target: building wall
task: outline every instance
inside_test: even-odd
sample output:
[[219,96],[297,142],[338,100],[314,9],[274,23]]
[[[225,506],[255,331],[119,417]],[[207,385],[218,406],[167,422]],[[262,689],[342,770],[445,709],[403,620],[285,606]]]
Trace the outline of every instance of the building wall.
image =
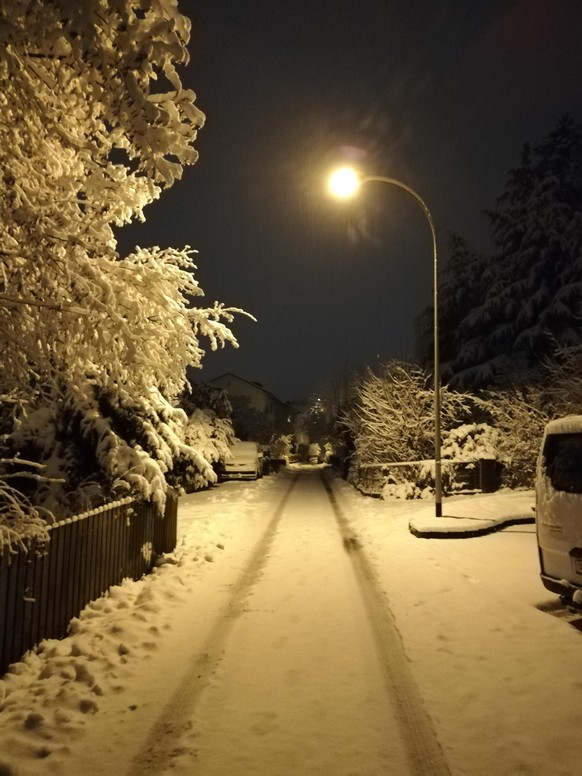
[[270,399],[267,391],[256,383],[252,383],[229,373],[227,373],[209,381],[211,385],[226,390],[231,397],[249,397],[251,407],[261,412],[272,412],[272,407],[273,403]]

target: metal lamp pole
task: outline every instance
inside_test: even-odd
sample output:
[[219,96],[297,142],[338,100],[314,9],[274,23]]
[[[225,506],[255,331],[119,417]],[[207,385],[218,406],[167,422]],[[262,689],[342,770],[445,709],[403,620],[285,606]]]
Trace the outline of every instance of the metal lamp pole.
[[441,452],[441,389],[439,347],[438,305],[438,260],[436,234],[434,223],[430,210],[422,198],[411,188],[398,180],[382,176],[363,176],[360,182],[380,182],[393,185],[409,193],[421,207],[428,221],[432,235],[433,249],[433,300],[434,314],[433,325],[434,347],[434,362],[433,366],[434,378],[434,427],[435,475],[435,517],[442,517],[442,475]]

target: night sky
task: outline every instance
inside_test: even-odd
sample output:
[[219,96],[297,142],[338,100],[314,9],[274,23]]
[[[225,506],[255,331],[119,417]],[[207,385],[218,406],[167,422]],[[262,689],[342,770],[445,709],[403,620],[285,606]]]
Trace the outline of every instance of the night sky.
[[418,205],[404,191],[382,184],[366,184],[355,202],[332,201],[325,191],[325,175],[335,162],[356,159],[366,173],[398,178],[425,199],[435,220],[442,267],[446,259],[446,233],[456,230],[476,249],[490,251],[487,223],[481,211],[494,205],[510,168],[518,165],[524,141],[541,142],[565,112],[579,121],[582,92],[582,2],[576,0],[289,0],[185,0],[179,9],[192,19],[191,60],[182,81],[197,93],[197,105],[208,117],[196,144],[201,158],[161,200],[146,209],[147,222],[118,235],[122,253],[136,245],[189,246],[199,250],[197,277],[210,303],[216,300],[251,311],[258,323],[239,318],[232,325],[241,347],[207,354],[199,378],[204,381],[227,371],[261,383],[284,401],[309,397],[322,382],[379,360],[414,357],[414,318],[432,300],[432,250],[428,222]]

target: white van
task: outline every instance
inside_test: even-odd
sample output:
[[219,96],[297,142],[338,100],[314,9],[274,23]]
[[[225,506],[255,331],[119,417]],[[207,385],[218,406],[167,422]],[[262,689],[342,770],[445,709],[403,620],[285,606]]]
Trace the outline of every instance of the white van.
[[224,480],[231,479],[250,479],[255,480],[263,476],[264,458],[262,450],[257,442],[236,440],[230,448],[231,458],[225,462],[220,478]]
[[577,603],[582,603],[582,415],[572,415],[549,422],[545,429],[537,466],[536,485],[536,523],[542,582],[547,589]]

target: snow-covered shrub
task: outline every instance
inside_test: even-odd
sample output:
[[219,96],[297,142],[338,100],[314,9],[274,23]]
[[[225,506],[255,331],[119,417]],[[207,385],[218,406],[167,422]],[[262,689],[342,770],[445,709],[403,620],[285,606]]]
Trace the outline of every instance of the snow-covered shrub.
[[[545,384],[544,399],[555,418],[569,414],[579,414],[582,406],[582,345],[557,348],[551,361],[545,363]],[[551,396],[551,406],[548,400]]]
[[[350,436],[354,447],[351,470],[355,472],[360,464],[425,460],[434,456],[434,391],[430,376],[419,366],[402,362],[394,361],[379,366],[377,373],[369,369],[357,378],[352,390],[352,395],[342,415],[342,424]],[[441,389],[441,421],[444,430],[457,425],[469,415],[473,400],[470,395],[452,392],[446,386]]]
[[334,446],[331,441],[326,441],[323,446],[323,460],[326,464],[330,461],[334,453]]
[[434,491],[434,465],[430,462],[417,462],[419,463],[405,466],[395,466],[390,468],[390,472],[381,491],[381,497],[386,500],[395,499],[407,500],[432,498]]
[[[400,362],[382,364],[375,373],[370,369],[356,377],[342,417],[343,425],[353,445],[347,479],[362,490],[382,491],[390,497],[425,497],[434,487],[434,437],[435,430],[434,391],[430,375],[417,365]],[[478,461],[483,458],[495,458],[498,434],[491,424],[472,420],[490,417],[489,402],[468,393],[460,393],[443,386],[441,392],[442,460]],[[459,486],[462,480],[460,468],[444,466],[443,471],[443,489],[449,493]],[[372,483],[369,464],[391,464],[400,464],[389,468],[390,477],[384,486]]]
[[187,418],[182,410],[172,406],[160,392],[155,397],[153,388],[149,397],[132,396],[118,387],[116,391],[103,391],[89,384],[87,393],[63,388],[63,402],[49,410],[42,408],[23,414],[4,444],[5,450],[44,463],[44,473],[48,479],[20,484],[21,491],[34,503],[61,515],[81,511],[105,499],[135,492],[163,508],[167,486],[179,484],[179,478],[189,472],[210,481],[216,480],[211,463],[201,451],[185,442]]
[[315,442],[309,444],[308,452],[308,456],[310,463],[316,463],[319,461],[319,457],[321,453],[321,447],[319,443]]
[[551,409],[542,390],[536,387],[525,389],[514,389],[488,394],[490,410],[498,433],[498,458],[504,465],[502,480],[503,484],[509,487],[534,487],[536,462],[545,425],[550,418]]
[[130,489],[162,507],[171,474],[191,465],[201,478],[212,478],[211,461],[199,450],[184,443],[185,416],[174,406],[184,387],[186,366],[199,367],[204,352],[200,340],[206,337],[213,349],[236,340],[227,326],[234,311],[217,304],[198,308],[193,301],[203,294],[194,277],[191,249],[137,249],[124,259],[119,256],[113,229],[143,218],[143,208],[181,177],[184,166],[197,161],[193,144],[204,117],[194,103],[195,93],[183,88],[175,66],[188,62],[189,20],[178,12],[175,0],[86,0],[81,4],[72,0],[0,0],[0,167],[4,181],[0,189],[0,328],[4,336],[0,393],[23,405],[3,439],[0,455],[11,458],[28,448],[51,474],[61,474],[66,481],[60,488],[45,482],[29,495],[55,507],[75,502],[74,490],[109,493]]
[[443,433],[441,452],[442,458],[457,461],[476,461],[484,459],[497,459],[497,452],[500,440],[500,434],[499,430],[486,423],[474,423],[472,424],[464,424],[455,428],[447,430]]
[[38,550],[42,550],[43,545],[48,541],[48,533],[46,525],[48,515],[43,515],[41,510],[34,507],[27,499],[23,497],[21,491],[11,485],[11,481],[17,483],[26,480],[43,480],[42,467],[31,462],[15,459],[10,461],[4,460],[0,461],[10,472],[4,478],[0,479],[0,552],[6,549],[10,552],[14,552],[18,547],[25,549],[29,548],[33,542]]
[[[231,418],[231,405],[226,391],[205,384],[192,386],[191,391],[183,395],[180,404],[187,414],[187,423],[185,429],[185,443],[200,452],[206,460],[214,464],[224,463],[230,455],[229,449],[234,439],[234,434]],[[205,487],[215,481],[214,477],[209,480],[206,475],[195,467],[190,466],[180,473],[177,484],[189,491]],[[172,479],[176,479],[175,471]]]
[[288,459],[292,449],[292,434],[284,435],[277,436],[271,441],[270,450],[271,459],[272,458],[276,460]]

